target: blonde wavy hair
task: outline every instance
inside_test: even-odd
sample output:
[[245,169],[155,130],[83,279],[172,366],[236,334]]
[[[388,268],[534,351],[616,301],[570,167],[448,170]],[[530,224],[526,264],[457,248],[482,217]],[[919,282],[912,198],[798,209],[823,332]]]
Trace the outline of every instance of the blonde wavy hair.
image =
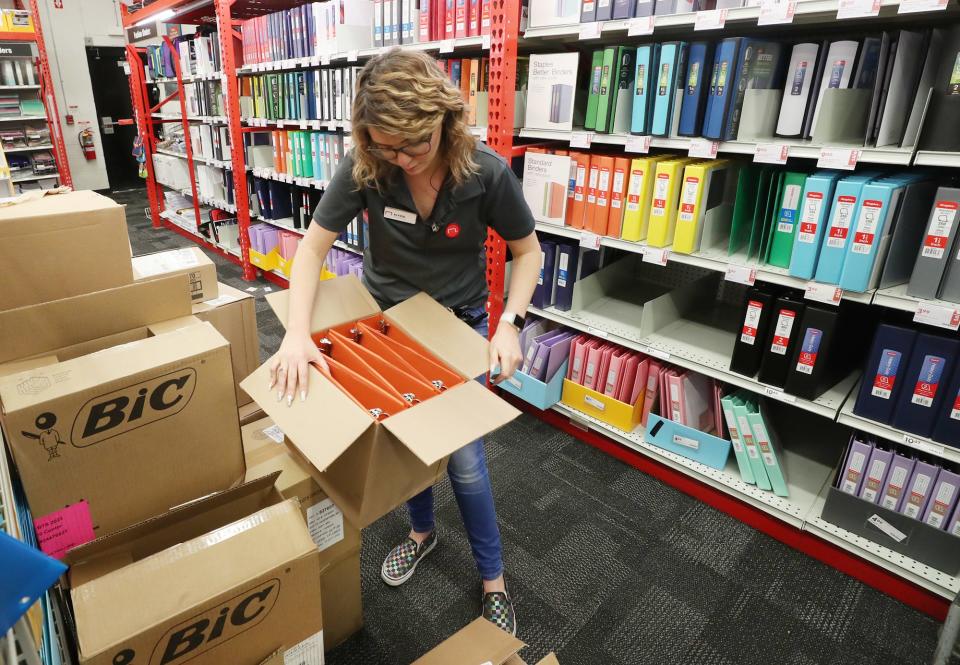
[[352,113],[353,157],[353,178],[358,187],[371,186],[380,189],[380,184],[396,167],[369,154],[368,149],[371,142],[369,127],[415,142],[430,134],[442,123],[438,155],[446,161],[453,182],[459,186],[480,169],[472,157],[476,142],[466,123],[467,107],[459,89],[455,86],[432,58],[424,53],[394,48],[368,61],[357,77]]

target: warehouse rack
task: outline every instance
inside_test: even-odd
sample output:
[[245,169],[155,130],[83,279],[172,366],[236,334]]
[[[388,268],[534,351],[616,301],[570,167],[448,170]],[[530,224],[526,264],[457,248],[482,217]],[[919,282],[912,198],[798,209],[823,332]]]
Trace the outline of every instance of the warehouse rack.
[[[801,436],[788,442],[791,497],[786,500],[743,483],[733,468],[720,472],[646,443],[641,431],[623,432],[561,403],[543,413],[515,399],[519,407],[778,539],[940,619],[960,587],[959,580],[825,522],[820,516],[838,450],[823,451]],[[522,155],[532,143],[559,147],[621,146],[628,155],[663,149],[681,152],[710,150],[755,158],[772,146],[735,141],[703,146],[704,140],[514,129],[516,61],[521,52],[544,52],[696,31],[710,38],[759,31],[763,5],[725,10],[723,26],[702,33],[697,15],[691,14],[533,29],[520,34],[520,0],[493,0],[491,36],[403,46],[442,54],[490,52],[489,123],[475,133],[508,160]],[[960,461],[960,451],[853,415],[852,402],[859,376],[851,374],[816,400],[803,400],[728,370],[733,334],[680,319],[657,333],[642,336],[626,321],[615,327],[580,314],[532,308],[530,312],[766,396],[787,408],[818,415],[815,426],[831,432],[853,427],[951,461]],[[363,61],[381,49],[366,49],[324,57],[238,65],[239,20],[301,4],[289,1],[219,0],[159,0],[123,17],[125,27],[184,7],[181,14],[166,21],[184,23],[216,19],[220,37],[232,158],[230,164],[217,165],[233,169],[235,201],[247,200],[242,134],[266,125],[350,131],[350,122],[240,121],[238,90],[240,76],[255,72],[306,69]],[[722,273],[726,280],[742,283],[769,282],[806,290],[808,298],[835,304],[843,300],[915,312],[922,307],[944,310],[950,330],[950,311],[960,318],[958,305],[942,302],[921,302],[906,295],[902,287],[857,293],[822,286],[790,276],[787,271],[705,252],[688,255],[562,227],[537,224],[539,233],[571,237],[585,246],[613,248],[641,254],[645,263],[656,263],[668,270],[697,269]],[[801,0],[796,3],[792,25],[776,26],[795,33],[837,25],[837,12],[861,6],[863,16],[839,22],[845,26],[883,29],[896,22],[957,20],[957,3],[927,3],[926,13],[916,13],[918,0]],[[858,163],[956,168],[960,155],[912,148],[876,149],[782,141],[790,158],[811,165],[829,152],[850,154]],[[487,245],[488,309],[494,322],[502,312],[506,253],[505,243],[491,232]],[[220,252],[190,229],[193,220],[165,212],[152,172],[153,143],[145,139],[151,207],[155,226],[166,226]],[[155,127],[137,50],[128,46],[132,70],[140,70],[140,82],[131,88],[141,134],[152,138]],[[244,278],[253,279],[258,272],[248,259],[250,214],[245,205],[237,205],[241,251],[229,257],[244,268]],[[322,189],[327,184],[255,168],[255,175]],[[155,120],[187,123],[208,118],[188,118],[185,113]],[[285,287],[284,276],[265,270],[262,276]],[[293,230],[281,221],[269,220],[272,225]],[[182,91],[182,76],[174,79]]]

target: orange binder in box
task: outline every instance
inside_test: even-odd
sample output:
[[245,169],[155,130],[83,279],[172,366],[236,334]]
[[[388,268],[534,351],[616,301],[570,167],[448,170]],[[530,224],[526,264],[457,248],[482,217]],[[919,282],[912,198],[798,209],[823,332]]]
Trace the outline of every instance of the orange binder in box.
[[405,371],[401,366],[393,363],[363,346],[334,331],[330,331],[331,351],[335,359],[337,354],[351,356],[358,362],[362,363],[374,372],[402,397],[412,402],[425,400],[440,393],[439,389],[418,374]]
[[399,396],[393,395],[356,371],[330,357],[326,357],[329,369],[329,376],[336,385],[353,400],[377,419],[396,414],[408,407],[407,403]]

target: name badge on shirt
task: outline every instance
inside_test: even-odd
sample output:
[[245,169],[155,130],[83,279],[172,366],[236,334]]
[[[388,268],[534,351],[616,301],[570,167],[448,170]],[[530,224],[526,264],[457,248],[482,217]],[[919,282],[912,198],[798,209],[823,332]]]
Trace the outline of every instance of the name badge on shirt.
[[409,224],[415,224],[417,220],[417,215],[416,213],[403,210],[387,206],[386,206],[383,213],[385,218]]

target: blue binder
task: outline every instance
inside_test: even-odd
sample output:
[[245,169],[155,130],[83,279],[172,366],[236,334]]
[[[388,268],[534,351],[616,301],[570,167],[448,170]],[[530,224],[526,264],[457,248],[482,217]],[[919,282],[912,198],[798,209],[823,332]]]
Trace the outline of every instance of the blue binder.
[[0,578],[0,634],[5,634],[16,622],[57,580],[68,569],[65,565],[30,546],[0,531],[0,570],[4,571]]
[[687,45],[683,42],[669,42],[662,45],[655,74],[653,115],[650,133],[659,136],[668,136],[670,132],[678,84],[679,72],[683,70],[684,52]]
[[809,280],[814,274],[834,191],[841,174],[836,171],[818,171],[807,178],[801,198],[799,217],[799,227],[794,241],[789,268],[790,275]]
[[735,68],[742,38],[729,38],[722,41],[718,47],[718,56],[715,60],[715,71],[711,76],[711,95],[712,99],[709,108],[709,113],[705,116],[702,135],[707,138],[718,140],[722,137],[729,102],[734,93]]
[[286,183],[270,180],[269,185],[270,211],[271,213],[268,219],[275,220],[280,220],[288,217],[292,217],[292,209],[290,195],[290,187]]
[[863,187],[857,210],[851,228],[839,284],[843,289],[858,292],[864,292],[869,288],[871,279],[884,237],[894,220],[898,200],[907,184],[920,180],[924,176],[917,174],[899,176],[873,181]]
[[910,329],[884,323],[877,328],[870,353],[866,364],[857,399],[853,410],[856,415],[882,423],[889,423],[893,409],[906,382],[905,378],[917,332]]
[[705,42],[696,42],[689,46],[686,70],[683,81],[683,92],[680,113],[678,134],[682,136],[699,136],[703,121],[709,87],[706,83],[709,79],[710,73],[707,69],[708,64],[712,62],[712,44]]
[[569,311],[572,307],[572,296],[578,268],[579,247],[564,243],[558,245],[557,254],[556,282],[555,293],[555,309],[562,311]]
[[655,80],[653,71],[659,58],[660,44],[647,44],[637,47],[634,96],[632,112],[631,133],[639,135],[648,134],[650,130],[652,101],[654,97],[651,87]]
[[541,267],[537,284],[532,299],[532,304],[536,307],[543,309],[550,306],[553,301],[554,277],[555,260],[557,247],[557,243],[550,241],[540,241],[541,253]]
[[878,175],[876,171],[845,177],[837,183],[826,224],[817,263],[814,279],[819,282],[837,284],[840,278],[851,226],[863,186]]
[[952,339],[926,334],[919,334],[916,341],[905,378],[905,384],[899,395],[894,411],[892,421],[893,427],[926,437],[931,434],[936,416],[944,405],[948,387],[947,383],[952,375],[960,347],[960,340]]
[[764,41],[751,39],[744,39],[740,46],[732,95],[725,116],[723,128],[723,139],[727,141],[736,140],[738,134],[743,102],[748,88],[767,89],[778,87],[781,83],[781,66],[783,45],[777,42]]
[[936,441],[955,447],[960,447],[960,364],[954,371],[953,377],[947,389],[945,400],[936,420],[931,437]]

